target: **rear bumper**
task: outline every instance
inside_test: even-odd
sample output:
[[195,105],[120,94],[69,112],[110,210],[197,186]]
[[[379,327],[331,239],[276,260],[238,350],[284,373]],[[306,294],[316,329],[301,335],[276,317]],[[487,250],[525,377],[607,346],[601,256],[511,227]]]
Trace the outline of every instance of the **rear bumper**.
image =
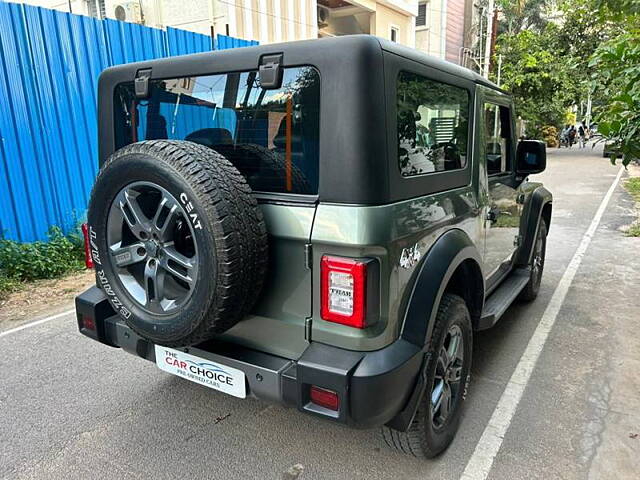
[[[372,352],[356,352],[312,342],[299,359],[291,360],[229,343],[210,341],[196,346],[180,349],[193,355],[241,370],[246,374],[247,393],[260,399],[293,407],[301,411],[359,428],[365,428],[383,425],[402,415],[409,404],[423,364],[424,354],[417,346],[400,339],[383,349]],[[155,363],[155,345],[141,337],[128,327],[119,316],[115,315],[102,291],[95,286],[76,297],[76,309],[78,324],[81,333],[104,344],[121,349]],[[339,395],[340,405],[339,410],[335,412],[319,407],[310,401],[310,389],[312,385],[335,391]]]

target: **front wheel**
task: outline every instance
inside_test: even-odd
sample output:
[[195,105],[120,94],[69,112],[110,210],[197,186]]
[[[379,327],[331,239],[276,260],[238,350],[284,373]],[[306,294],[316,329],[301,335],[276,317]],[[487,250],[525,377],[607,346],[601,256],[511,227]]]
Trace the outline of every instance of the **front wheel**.
[[540,287],[544,266],[546,250],[547,228],[545,221],[541,219],[539,226],[534,245],[534,250],[529,264],[530,276],[528,283],[519,295],[519,299],[523,301],[532,301],[537,297]]
[[386,427],[382,427],[382,435],[388,446],[414,456],[432,458],[443,452],[453,440],[460,424],[462,405],[465,399],[471,366],[472,348],[472,329],[470,315],[466,304],[462,298],[456,295],[445,293],[439,306],[432,337],[429,345],[426,383],[427,387],[414,419],[406,432],[402,432]]

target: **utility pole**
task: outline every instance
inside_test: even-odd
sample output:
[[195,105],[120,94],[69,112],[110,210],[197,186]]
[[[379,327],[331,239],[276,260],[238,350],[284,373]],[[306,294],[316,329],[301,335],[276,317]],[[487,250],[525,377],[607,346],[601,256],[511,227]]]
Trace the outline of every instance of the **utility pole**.
[[495,4],[494,0],[489,0],[488,6],[486,12],[486,30],[485,47],[484,52],[485,54],[483,72],[483,76],[488,79],[489,73],[491,60],[492,50],[493,24],[493,16],[495,13]]
[[592,102],[591,96],[591,92],[588,93],[586,112],[585,120],[586,128],[590,128],[591,122]]

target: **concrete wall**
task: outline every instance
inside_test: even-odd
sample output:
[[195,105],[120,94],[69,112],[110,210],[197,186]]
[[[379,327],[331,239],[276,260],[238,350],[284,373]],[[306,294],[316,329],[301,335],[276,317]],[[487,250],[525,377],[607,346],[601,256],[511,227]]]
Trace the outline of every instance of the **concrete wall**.
[[440,58],[444,58],[445,52],[445,40],[446,36],[444,28],[447,24],[442,22],[446,19],[446,14],[447,0],[431,0],[426,3],[427,7],[426,22],[426,26],[416,27],[416,39],[415,48],[416,48],[426,53]]
[[448,0],[447,3],[446,41],[446,48],[445,59],[455,63],[459,62],[460,49],[464,46],[465,8],[466,4],[466,0]]
[[384,38],[391,39],[391,31],[392,27],[397,29],[397,42],[412,47],[415,45],[415,16],[411,16],[396,10],[390,8],[379,2],[373,15],[373,21],[376,27],[371,29],[371,33]]

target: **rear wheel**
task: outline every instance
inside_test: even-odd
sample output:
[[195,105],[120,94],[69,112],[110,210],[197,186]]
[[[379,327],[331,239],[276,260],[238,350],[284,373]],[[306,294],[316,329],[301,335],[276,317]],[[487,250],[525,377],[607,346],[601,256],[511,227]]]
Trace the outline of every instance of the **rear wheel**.
[[386,427],[382,427],[382,435],[388,446],[413,456],[431,458],[443,452],[451,443],[460,424],[462,405],[465,399],[471,365],[472,347],[472,331],[470,315],[464,300],[456,295],[445,293],[439,306],[432,337],[428,351],[427,380],[427,388],[414,419],[406,432],[402,432]]

